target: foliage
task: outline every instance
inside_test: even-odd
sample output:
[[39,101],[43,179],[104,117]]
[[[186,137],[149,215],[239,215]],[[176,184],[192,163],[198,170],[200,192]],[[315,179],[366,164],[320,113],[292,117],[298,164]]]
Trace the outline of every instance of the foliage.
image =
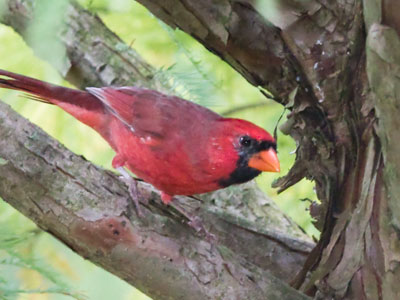
[[[86,298],[75,290],[60,277],[59,273],[42,259],[37,259],[36,255],[32,250],[32,245],[36,244],[40,238],[42,232],[35,228],[31,229],[19,230],[16,226],[15,222],[8,222],[2,221],[0,229],[0,265],[2,268],[0,274],[0,299],[17,299],[18,294],[58,294],[68,296],[78,300]],[[36,274],[35,283],[29,278],[31,274]],[[4,217],[4,209],[2,217]]]
[[[180,31],[170,29],[148,13],[143,7],[131,0],[80,0],[79,2],[91,11],[99,14],[108,26],[158,69],[157,76],[171,85],[171,92],[209,107],[221,113],[235,107],[264,101],[265,105],[256,109],[247,109],[236,112],[230,117],[238,117],[250,120],[272,132],[282,111],[282,107],[268,100],[255,88],[249,84],[226,64],[205,49],[193,39]],[[83,290],[89,299],[148,299],[123,282],[80,258],[47,234],[38,234],[33,224],[4,203],[0,203],[0,299],[17,299],[17,293],[50,293],[34,299],[63,299],[68,295],[79,299],[83,297],[74,290]],[[33,122],[39,125],[73,151],[82,155],[100,165],[109,168],[113,153],[107,144],[96,134],[57,108],[38,103],[33,103],[17,98],[15,92],[0,90],[0,97]],[[0,25],[0,57],[8,57],[0,62],[0,68],[16,72],[58,84],[68,84],[46,63],[38,59],[24,43],[18,35],[8,28]],[[306,210],[308,204],[300,200],[304,198],[316,199],[310,182],[302,182],[280,195],[270,188],[272,181],[276,178],[276,174],[265,174],[256,179],[262,189],[274,199],[281,208],[310,234],[318,235]],[[282,165],[282,174],[285,174],[294,161],[293,151],[297,147],[289,137],[279,135],[279,154]],[[38,31],[31,36],[42,43],[40,32],[41,25],[37,24]],[[57,49],[56,53],[62,53],[62,49]],[[57,13],[49,10],[49,14]]]

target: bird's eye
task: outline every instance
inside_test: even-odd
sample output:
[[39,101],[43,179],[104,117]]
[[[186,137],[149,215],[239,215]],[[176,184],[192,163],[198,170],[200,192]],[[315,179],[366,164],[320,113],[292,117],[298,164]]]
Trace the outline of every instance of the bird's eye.
[[239,141],[241,145],[245,147],[249,147],[250,146],[252,141],[250,137],[246,136],[242,136]]

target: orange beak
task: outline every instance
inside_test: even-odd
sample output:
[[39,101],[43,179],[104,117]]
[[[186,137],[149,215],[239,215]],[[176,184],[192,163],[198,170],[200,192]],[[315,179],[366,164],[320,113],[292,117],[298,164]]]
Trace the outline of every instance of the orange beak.
[[253,155],[249,161],[248,165],[251,167],[260,171],[273,172],[280,172],[280,164],[275,150],[271,148],[271,149],[263,151],[260,152]]

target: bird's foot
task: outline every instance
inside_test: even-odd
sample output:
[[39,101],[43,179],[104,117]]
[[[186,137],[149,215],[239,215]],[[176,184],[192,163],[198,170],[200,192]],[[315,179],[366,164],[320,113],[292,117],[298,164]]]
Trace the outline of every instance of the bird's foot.
[[143,198],[140,194],[137,187],[137,183],[123,167],[117,167],[119,168],[115,168],[120,172],[121,176],[122,174],[121,179],[127,184],[130,196],[135,206],[138,217],[142,217],[144,216],[139,204],[139,202],[145,202]]
[[206,241],[213,245],[217,240],[216,236],[208,231],[204,226],[203,222],[201,218],[197,216],[191,216],[190,214],[188,225],[191,227],[198,233],[205,236]]
[[217,240],[216,236],[208,231],[205,227],[202,220],[199,216],[193,215],[189,213],[182,207],[178,204],[174,203],[170,205],[181,214],[188,220],[187,224],[199,234],[204,236],[207,242],[208,241],[212,246]]

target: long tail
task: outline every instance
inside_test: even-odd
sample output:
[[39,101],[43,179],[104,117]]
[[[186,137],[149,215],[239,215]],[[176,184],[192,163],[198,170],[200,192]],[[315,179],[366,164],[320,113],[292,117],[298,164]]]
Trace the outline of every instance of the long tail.
[[56,105],[60,107],[82,122],[95,129],[98,130],[100,127],[106,120],[108,116],[103,104],[95,97],[88,92],[64,87],[55,85],[42,81],[0,69],[0,88],[12,89],[22,91],[28,94],[27,98]]

